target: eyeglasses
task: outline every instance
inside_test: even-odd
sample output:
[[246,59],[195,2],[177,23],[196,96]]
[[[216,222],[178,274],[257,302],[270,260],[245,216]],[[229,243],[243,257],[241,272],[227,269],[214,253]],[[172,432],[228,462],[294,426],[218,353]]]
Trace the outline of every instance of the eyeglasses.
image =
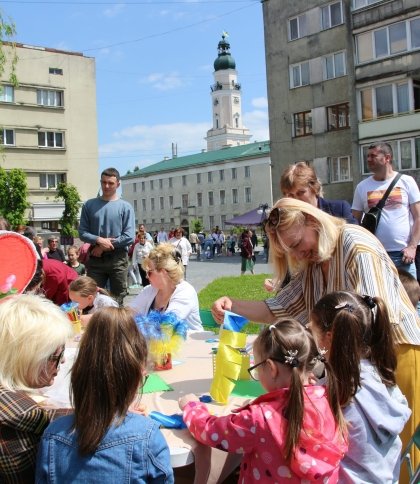
[[151,269],[144,271],[146,272],[146,276],[149,278],[151,274],[157,271],[157,269]]
[[270,212],[268,216],[266,226],[269,230],[274,231],[278,226],[280,222],[280,215],[281,209],[276,207],[275,206]]
[[61,364],[64,358],[65,348],[65,346],[63,346],[61,351],[58,355],[54,354],[49,357],[48,360],[49,361],[55,362],[55,364],[57,371],[60,367],[60,363]]
[[259,363],[247,369],[248,372],[251,378],[256,381],[259,381],[259,377],[258,368],[259,367],[264,364],[269,360],[275,361],[280,363],[284,363],[284,360],[282,360],[274,358],[267,358]]

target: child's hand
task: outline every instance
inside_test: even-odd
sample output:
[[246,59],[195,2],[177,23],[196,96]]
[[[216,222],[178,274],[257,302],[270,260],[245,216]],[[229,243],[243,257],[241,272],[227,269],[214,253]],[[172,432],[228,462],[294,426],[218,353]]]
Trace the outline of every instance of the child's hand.
[[199,400],[197,396],[193,394],[187,394],[182,397],[178,401],[180,409],[183,410],[186,405],[190,402],[192,401],[199,402]]

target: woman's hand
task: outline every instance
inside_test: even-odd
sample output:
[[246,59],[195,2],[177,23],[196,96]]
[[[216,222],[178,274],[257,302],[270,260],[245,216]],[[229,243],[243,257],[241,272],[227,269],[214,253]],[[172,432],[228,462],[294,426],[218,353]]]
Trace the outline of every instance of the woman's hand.
[[194,401],[195,402],[199,402],[199,398],[196,395],[192,394],[187,394],[182,397],[178,401],[180,409],[183,410],[186,405],[190,402]]
[[212,307],[211,310],[213,317],[218,324],[222,324],[224,319],[224,314],[226,310],[231,311],[232,309],[232,304],[233,306],[232,300],[228,297],[225,296],[218,299],[214,302]]
[[264,285],[263,283],[264,289],[268,292],[273,292],[274,288],[274,286],[273,279],[268,278],[264,280]]

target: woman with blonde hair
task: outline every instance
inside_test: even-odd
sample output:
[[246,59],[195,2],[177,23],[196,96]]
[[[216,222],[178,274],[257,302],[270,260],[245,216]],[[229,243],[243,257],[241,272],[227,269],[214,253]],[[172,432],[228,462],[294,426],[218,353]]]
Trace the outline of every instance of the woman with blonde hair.
[[133,309],[136,314],[147,315],[150,311],[155,310],[162,312],[174,312],[178,318],[187,322],[190,330],[203,330],[199,312],[198,296],[193,286],[184,280],[184,269],[180,252],[170,243],[161,243],[152,250],[144,259],[142,265],[150,281],[150,285],[144,288],[129,305]]
[[44,430],[52,419],[69,412],[69,410],[48,410],[37,404],[33,397],[39,388],[51,386],[63,360],[66,340],[73,335],[72,327],[64,312],[47,299],[32,295],[17,295],[3,300],[0,305],[0,478],[2,483],[33,482],[38,444]]

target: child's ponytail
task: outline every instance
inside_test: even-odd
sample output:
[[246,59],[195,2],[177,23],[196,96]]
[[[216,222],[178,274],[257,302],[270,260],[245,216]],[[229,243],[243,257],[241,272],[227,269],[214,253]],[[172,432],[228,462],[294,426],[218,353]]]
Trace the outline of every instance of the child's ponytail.
[[297,367],[293,367],[291,381],[289,389],[289,396],[286,408],[285,407],[284,415],[288,422],[285,444],[285,459],[288,460],[291,458],[292,454],[298,443],[303,421],[304,407],[304,403],[303,386],[301,378],[301,372]]

